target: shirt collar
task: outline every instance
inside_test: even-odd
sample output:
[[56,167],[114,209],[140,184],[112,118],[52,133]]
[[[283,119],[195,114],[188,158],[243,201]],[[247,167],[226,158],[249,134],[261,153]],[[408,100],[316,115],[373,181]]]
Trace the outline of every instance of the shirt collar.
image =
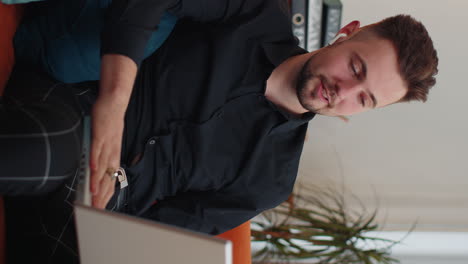
[[300,115],[301,116],[294,115],[278,107],[274,104],[265,98],[270,105],[270,106],[274,108],[284,117],[285,117],[286,121],[274,127],[275,128],[271,131],[273,134],[287,132],[299,127],[307,123],[314,118],[316,114],[312,112],[307,112]]

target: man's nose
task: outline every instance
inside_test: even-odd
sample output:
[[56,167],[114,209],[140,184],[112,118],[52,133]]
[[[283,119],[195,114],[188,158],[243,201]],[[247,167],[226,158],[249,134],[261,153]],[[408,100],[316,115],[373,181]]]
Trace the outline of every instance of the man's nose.
[[358,82],[354,80],[347,80],[349,81],[338,82],[336,85],[336,93],[337,99],[342,100],[343,100],[350,97],[354,97],[362,91],[363,89],[362,83]]

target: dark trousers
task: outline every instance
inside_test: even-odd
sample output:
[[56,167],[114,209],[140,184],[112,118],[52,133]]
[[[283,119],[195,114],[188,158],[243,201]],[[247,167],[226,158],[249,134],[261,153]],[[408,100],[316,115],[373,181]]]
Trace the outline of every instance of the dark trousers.
[[76,173],[81,150],[82,130],[82,111],[71,87],[48,78],[47,75],[35,73],[27,69],[15,69],[6,88],[0,103],[0,194],[7,195],[16,195],[20,194],[39,195],[49,193],[55,190]]
[[[13,72],[3,95],[0,99],[0,194],[5,197],[7,263],[79,263],[78,250],[74,223],[73,206],[76,191],[81,150],[83,128],[82,119],[83,115],[89,115],[91,107],[97,96],[97,83],[92,82],[69,85],[55,81],[43,73],[16,67]],[[108,210],[126,212],[127,190],[122,191],[118,187],[107,207]]]
[[15,68],[0,103],[0,194],[5,196],[5,205],[7,248],[7,263],[78,263],[75,231],[73,227],[73,215],[72,206],[75,191],[77,171],[81,150],[83,111],[78,102],[76,94],[79,90],[57,82],[42,74],[35,73],[27,69]]

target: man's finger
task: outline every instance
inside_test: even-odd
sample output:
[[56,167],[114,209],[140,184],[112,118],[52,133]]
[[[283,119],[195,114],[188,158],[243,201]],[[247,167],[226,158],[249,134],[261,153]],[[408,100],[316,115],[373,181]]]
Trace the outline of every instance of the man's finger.
[[93,206],[97,208],[104,209],[109,200],[112,196],[114,192],[115,186],[115,182],[116,180],[106,176],[100,184],[100,189],[98,193],[98,195],[93,196]]
[[114,193],[115,189],[115,180],[114,180],[108,185],[106,186],[108,187],[107,189],[102,197],[100,202],[100,206],[102,209],[106,208],[107,204],[112,197]]
[[99,182],[101,181],[102,175],[102,163],[99,162],[100,158],[103,153],[102,152],[102,144],[98,144],[96,141],[92,143],[91,150],[90,160],[91,176],[91,182],[90,186],[92,194],[97,194],[97,190],[99,189]]
[[[112,197],[115,191],[115,186],[117,178],[112,176],[115,174],[119,166],[120,153],[120,148],[118,148],[119,151],[115,151],[115,147],[114,150],[110,152],[109,161],[106,163],[111,165],[108,167],[113,169],[111,173],[105,173],[100,183],[100,187],[97,202],[97,207],[103,209],[104,209],[109,201]],[[114,154],[118,152],[118,155]]]
[[[102,208],[106,208],[107,205],[110,200],[114,194],[115,190],[115,184],[110,188],[109,189],[107,193],[104,197],[102,201]],[[113,182],[115,183],[115,181]]]
[[102,145],[99,157],[98,158],[98,163],[96,168],[93,173],[93,171],[92,170],[91,181],[91,189],[94,195],[97,195],[100,191],[101,187],[100,186],[102,181],[106,176],[113,175],[113,174],[118,167],[115,166],[108,163],[109,157],[109,156],[112,152],[109,150],[107,146],[103,145]]
[[104,142],[98,137],[93,132],[91,145],[90,162],[90,168],[95,170],[99,164],[98,162],[101,155],[101,151],[104,144]]

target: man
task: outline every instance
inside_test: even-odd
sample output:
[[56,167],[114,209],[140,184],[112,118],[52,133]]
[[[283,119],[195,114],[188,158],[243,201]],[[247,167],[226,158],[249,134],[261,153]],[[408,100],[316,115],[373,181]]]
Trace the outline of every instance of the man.
[[[94,91],[85,85],[44,90],[41,98],[71,97],[69,105],[74,105],[73,96],[65,95],[67,90],[78,90],[79,105],[68,111],[80,114],[80,109],[92,104],[93,138],[91,158],[93,205],[99,208],[107,208],[212,234],[216,234],[234,227],[265,210],[274,207],[287,198],[294,184],[308,122],[317,114],[333,116],[354,114],[398,102],[416,100],[425,101],[428,90],[435,82],[433,75],[437,72],[437,56],[425,28],[409,16],[397,16],[363,28],[355,20],[340,30],[340,36],[334,44],[312,53],[300,49],[291,33],[290,21],[283,1],[242,0],[232,1],[127,1],[113,0],[102,36],[102,66],[98,98],[83,97]],[[142,63],[143,51],[147,41],[165,10],[179,18],[179,22],[165,43]],[[124,168],[129,178],[124,205],[115,207],[121,193],[112,174],[119,167]],[[70,164],[63,171],[73,171],[75,164]],[[45,193],[61,191],[60,187],[55,187]],[[48,184],[42,180],[40,189]]]

